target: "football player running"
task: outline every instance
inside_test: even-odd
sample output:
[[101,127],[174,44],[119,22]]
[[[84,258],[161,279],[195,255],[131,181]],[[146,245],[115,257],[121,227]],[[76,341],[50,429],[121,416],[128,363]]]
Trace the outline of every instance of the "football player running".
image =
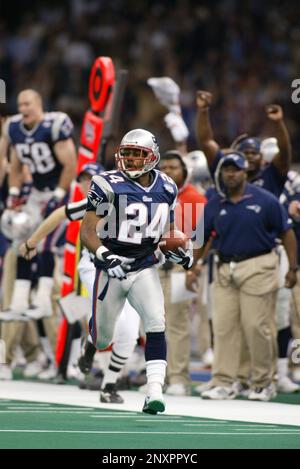
[[[87,210],[81,226],[81,238],[83,243],[95,256],[96,273],[94,287],[92,317],[90,321],[90,332],[94,345],[99,349],[105,349],[112,341],[115,323],[124,306],[126,299],[141,317],[146,335],[145,357],[146,361],[147,393],[143,409],[147,413],[154,414],[166,410],[162,392],[166,369],[166,354],[164,298],[157,270],[155,266],[158,262],[155,252],[162,235],[170,229],[174,229],[174,209],[176,202],[177,188],[173,180],[154,168],[160,160],[159,147],[153,134],[143,129],[136,129],[127,133],[123,138],[116,154],[117,170],[107,172],[93,177],[88,196]],[[193,260],[192,249],[190,247],[179,255],[167,253],[166,257],[187,269],[191,267]]]

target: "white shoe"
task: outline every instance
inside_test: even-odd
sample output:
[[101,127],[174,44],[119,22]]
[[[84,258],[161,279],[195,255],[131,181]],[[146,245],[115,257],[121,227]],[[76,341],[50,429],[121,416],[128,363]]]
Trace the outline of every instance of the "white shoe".
[[300,386],[296,383],[295,383],[287,376],[285,376],[278,379],[277,388],[278,392],[284,393],[288,393],[299,392],[300,390]]
[[37,376],[39,379],[44,380],[49,380],[55,378],[57,375],[57,369],[55,365],[53,364],[51,364],[48,368],[40,372]]
[[201,393],[201,397],[204,399],[227,400],[233,399],[236,397],[236,393],[232,387],[219,386],[215,386],[210,389]]
[[274,386],[271,384],[265,387],[255,387],[257,388],[251,390],[248,397],[249,400],[268,401],[272,398],[276,396],[276,392]]
[[4,365],[0,365],[0,380],[13,380],[13,375],[11,367],[8,365],[2,364]]
[[213,351],[212,348],[208,348],[205,352],[202,357],[202,361],[204,366],[211,367],[213,363],[214,357]]
[[300,367],[298,367],[294,369],[292,373],[293,379],[295,381],[299,381],[300,383]]
[[74,365],[69,365],[67,368],[67,378],[71,379],[75,379],[80,380],[84,379],[85,375],[81,372],[78,366]]
[[172,383],[174,384],[170,384],[166,389],[165,394],[169,395],[178,396],[185,396],[190,395],[190,391],[188,386],[187,386],[182,383]]
[[143,408],[143,412],[148,413],[153,415],[158,413],[159,412],[164,412],[165,408],[165,404],[162,393],[158,393],[156,394],[148,394],[145,399]]
[[211,380],[208,381],[203,383],[195,387],[195,391],[200,394],[203,392],[208,390],[214,387]]
[[41,363],[37,360],[36,360],[27,364],[23,372],[24,377],[30,378],[32,377],[36,377],[43,369],[43,367]]

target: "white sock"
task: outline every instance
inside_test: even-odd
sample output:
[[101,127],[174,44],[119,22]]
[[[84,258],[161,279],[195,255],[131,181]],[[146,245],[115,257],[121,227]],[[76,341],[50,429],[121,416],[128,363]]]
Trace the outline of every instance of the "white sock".
[[68,364],[71,366],[75,365],[76,367],[79,358],[81,354],[81,338],[77,338],[79,339],[73,339],[71,344],[71,348],[69,358]]
[[288,376],[288,358],[280,358],[277,360],[277,364],[278,378],[281,379]]
[[128,358],[129,357],[124,357],[120,355],[115,352],[114,346],[113,346],[108,367],[105,372],[104,374],[104,378],[102,384],[102,388],[104,388],[107,383],[116,383],[117,380]]
[[164,383],[165,379],[167,362],[163,360],[152,360],[146,362],[147,389],[148,394],[162,394],[162,387]]
[[29,305],[29,295],[31,288],[31,281],[29,280],[20,279],[16,279],[14,284],[13,297],[12,295],[11,308],[12,310],[21,313],[28,309]]
[[101,386],[102,390],[106,385],[107,383],[111,383],[115,384],[120,374],[120,371],[118,372],[113,371],[108,368],[106,371],[105,371],[103,380]]
[[45,354],[47,357],[51,362],[52,363],[54,363],[54,354],[49,340],[48,337],[40,337],[41,344]]
[[52,315],[52,308],[51,297],[54,281],[55,280],[51,277],[40,277],[38,283],[38,285],[36,295],[34,299],[34,304],[39,307],[46,309],[49,316]]

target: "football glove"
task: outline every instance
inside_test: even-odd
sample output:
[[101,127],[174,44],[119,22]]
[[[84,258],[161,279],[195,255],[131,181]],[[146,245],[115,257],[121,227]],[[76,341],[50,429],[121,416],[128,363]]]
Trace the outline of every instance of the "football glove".
[[44,218],[46,218],[55,210],[60,206],[62,205],[66,192],[64,189],[58,187],[55,190],[52,197],[49,200],[44,211]]
[[188,247],[186,250],[181,247],[178,248],[178,253],[174,253],[173,251],[167,251],[165,255],[165,258],[170,261],[177,264],[182,265],[185,270],[187,270],[191,268],[193,264],[193,251],[192,244],[191,240],[189,240]]
[[132,263],[136,260],[133,258],[128,258],[121,256],[116,255],[110,251],[106,250],[100,254],[101,258],[100,260],[96,252],[96,255],[94,259],[94,263],[96,268],[103,268],[103,262],[105,266],[104,267],[110,277],[114,278],[118,278],[120,280],[127,279],[126,274],[130,269]]

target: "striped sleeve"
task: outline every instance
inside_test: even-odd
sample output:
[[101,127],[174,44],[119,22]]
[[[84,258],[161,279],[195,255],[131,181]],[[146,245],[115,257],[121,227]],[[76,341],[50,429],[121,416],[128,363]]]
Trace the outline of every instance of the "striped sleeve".
[[74,221],[82,220],[86,211],[87,204],[87,200],[86,198],[78,202],[73,202],[66,205],[65,208],[66,215],[69,220]]

